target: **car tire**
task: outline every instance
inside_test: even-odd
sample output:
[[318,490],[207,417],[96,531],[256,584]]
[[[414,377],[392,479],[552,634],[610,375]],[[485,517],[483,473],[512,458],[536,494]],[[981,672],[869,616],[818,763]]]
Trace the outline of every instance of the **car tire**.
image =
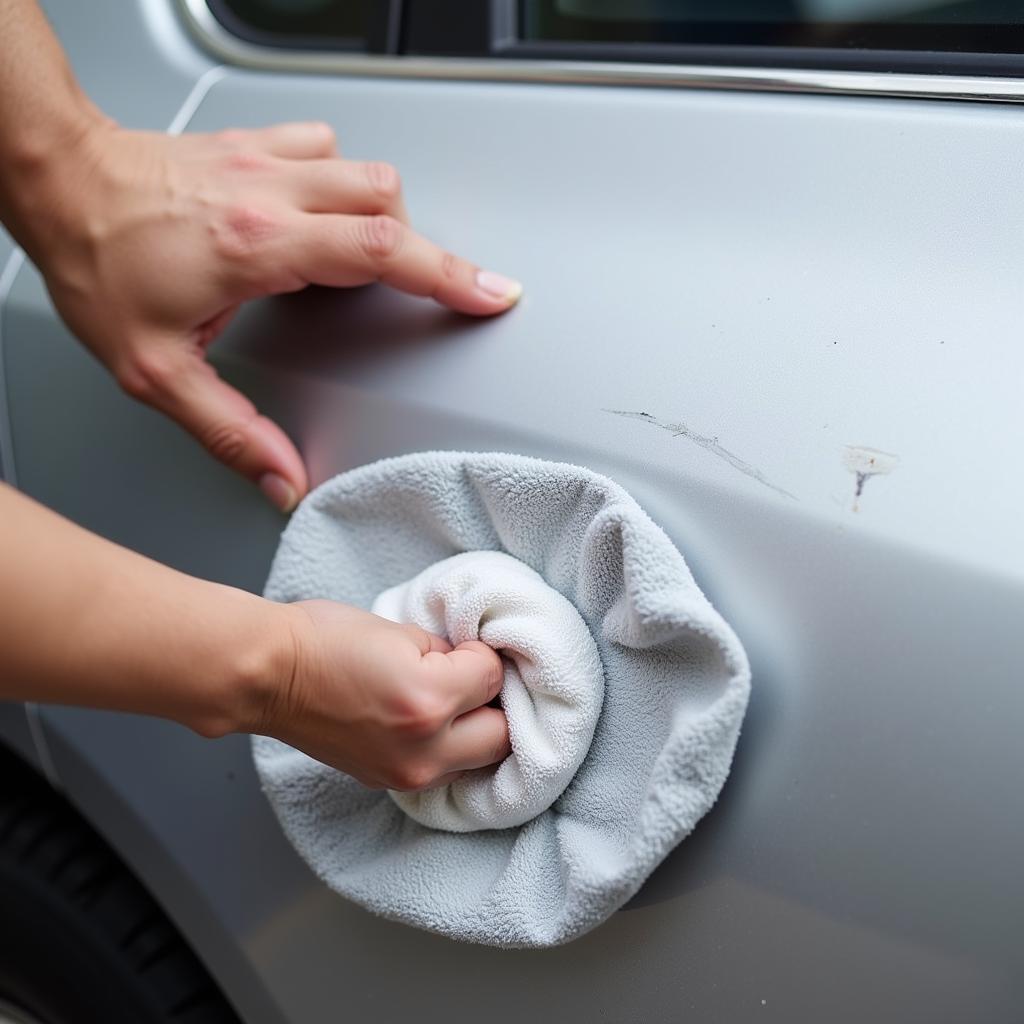
[[153,898],[79,813],[21,760],[0,749],[0,1004],[11,1018],[50,1024],[239,1024],[239,1020],[213,980]]

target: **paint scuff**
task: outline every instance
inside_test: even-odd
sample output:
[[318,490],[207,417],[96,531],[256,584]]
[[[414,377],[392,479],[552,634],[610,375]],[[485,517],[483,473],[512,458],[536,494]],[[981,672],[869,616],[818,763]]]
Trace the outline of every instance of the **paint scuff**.
[[640,420],[665,430],[678,437],[683,437],[726,462],[735,469],[781,495],[793,500],[797,500],[793,494],[769,481],[760,470],[722,446],[717,436],[703,435],[693,430],[685,423],[662,420],[646,412],[606,409],[604,411],[613,415]]
[[899,456],[867,446],[845,445],[843,451],[842,459],[844,467],[854,475],[855,482],[852,509],[855,512],[859,511],[860,500],[867,481],[875,476],[891,474],[899,464]]

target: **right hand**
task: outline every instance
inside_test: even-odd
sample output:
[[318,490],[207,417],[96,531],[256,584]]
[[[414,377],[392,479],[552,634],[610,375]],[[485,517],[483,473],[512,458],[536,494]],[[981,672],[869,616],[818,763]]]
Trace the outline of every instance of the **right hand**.
[[416,791],[446,784],[465,772],[498,763],[510,754],[507,720],[502,710],[486,706],[502,689],[503,671],[500,657],[484,643],[472,640],[453,648],[445,640],[415,626],[398,624],[351,606],[320,600],[280,606],[289,617],[293,654],[285,680],[267,695],[260,723],[252,731],[276,737],[372,787]]
[[303,461],[289,437],[234,387],[218,377],[205,352],[242,303],[254,298],[299,290],[311,284],[345,288],[377,281],[478,317],[508,311],[522,292],[517,282],[480,268],[429,241],[410,227],[397,170],[385,163],[345,160],[338,155],[332,130],[320,123],[282,124],[263,129],[174,136],[123,129],[94,112],[84,118],[74,149],[62,138],[42,158],[28,164],[23,181],[12,183],[10,227],[42,271],[57,310],[74,333],[114,375],[125,391],[182,424],[215,456],[259,485],[273,504],[289,512],[306,492],[308,483]]

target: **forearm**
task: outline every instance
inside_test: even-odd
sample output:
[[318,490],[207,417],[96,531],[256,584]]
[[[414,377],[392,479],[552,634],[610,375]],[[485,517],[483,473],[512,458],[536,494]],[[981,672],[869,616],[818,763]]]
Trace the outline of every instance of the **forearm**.
[[151,714],[179,721],[208,736],[256,728],[273,687],[287,684],[292,654],[287,609],[240,590],[192,578],[90,534],[7,487],[0,484],[0,698],[65,703]]
[[88,99],[79,86],[57,40],[35,0],[0,0],[0,168],[0,219],[21,244],[31,251],[36,247],[37,220],[47,221],[60,190],[57,178],[60,165],[73,156],[92,127],[109,121]]

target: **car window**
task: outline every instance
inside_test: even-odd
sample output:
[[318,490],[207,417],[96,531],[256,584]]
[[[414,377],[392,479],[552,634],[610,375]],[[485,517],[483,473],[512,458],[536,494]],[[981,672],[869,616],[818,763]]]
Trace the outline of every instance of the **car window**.
[[249,41],[276,47],[428,55],[494,56],[510,59],[522,58],[848,69],[1024,76],[1024,3],[1019,0],[489,0],[263,0],[207,0],[210,10],[225,29]]
[[375,0],[209,0],[210,10],[226,29],[243,38],[266,45],[309,47],[356,50],[366,50],[371,26],[371,10]]
[[816,0],[522,0],[520,37],[528,41],[633,45],[714,45],[873,49],[994,53],[1024,53],[1024,4],[1007,0]]

